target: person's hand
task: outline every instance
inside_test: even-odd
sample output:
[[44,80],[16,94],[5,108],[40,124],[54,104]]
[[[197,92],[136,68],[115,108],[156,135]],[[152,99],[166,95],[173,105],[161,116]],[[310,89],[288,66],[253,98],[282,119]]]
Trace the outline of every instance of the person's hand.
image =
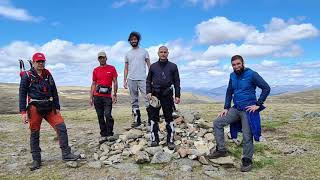
[[228,109],[225,109],[219,113],[218,116],[218,117],[222,117],[227,115],[228,111]]
[[89,102],[90,107],[94,106],[93,105],[93,99],[94,98],[90,97]]
[[250,113],[250,112],[254,112],[259,109],[259,106],[255,105],[253,105],[245,107],[246,111]]
[[175,103],[178,104],[180,103],[180,98],[179,97],[175,97]]
[[148,100],[151,100],[152,98],[152,93],[149,93],[146,95]]
[[115,93],[112,97],[112,102],[113,104],[117,103],[117,95]]
[[56,113],[60,113],[60,109],[56,109]]
[[29,121],[27,113],[23,113],[22,115],[21,113],[22,122],[23,124],[27,124]]
[[124,89],[125,89],[129,88],[127,86],[127,80],[124,80],[123,85]]

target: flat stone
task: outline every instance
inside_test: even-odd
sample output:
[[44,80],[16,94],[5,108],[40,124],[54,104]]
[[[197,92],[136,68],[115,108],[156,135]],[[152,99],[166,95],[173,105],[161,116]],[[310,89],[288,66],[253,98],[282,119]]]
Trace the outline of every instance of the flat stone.
[[100,169],[101,169],[102,165],[100,161],[92,161],[94,162],[90,162],[87,164],[89,168]]
[[235,160],[234,158],[230,156],[225,156],[227,157],[222,157],[214,159],[210,159],[208,160],[212,162],[212,163],[221,165],[228,168],[229,167],[235,167],[236,165]]
[[126,173],[138,173],[140,172],[139,167],[137,164],[131,163],[122,163],[120,164],[112,165],[112,167]]
[[154,164],[163,163],[167,163],[171,161],[171,159],[172,155],[168,153],[160,151],[156,153],[153,157],[151,163]]
[[200,163],[205,165],[209,164],[205,157],[204,156],[200,156],[198,159]]
[[78,167],[78,162],[76,161],[69,161],[67,162],[66,163],[67,167],[76,168]]
[[149,154],[153,156],[155,154],[160,151],[163,151],[161,146],[156,146],[158,147],[151,147],[145,148],[145,151],[149,153]]
[[181,171],[189,172],[192,171],[192,167],[187,165],[182,165],[180,168]]
[[143,149],[143,146],[141,145],[133,145],[130,150],[131,153],[135,155],[135,154]]
[[150,159],[148,153],[144,151],[140,151],[136,153],[134,158],[136,163],[138,164],[142,164],[145,163],[150,162]]

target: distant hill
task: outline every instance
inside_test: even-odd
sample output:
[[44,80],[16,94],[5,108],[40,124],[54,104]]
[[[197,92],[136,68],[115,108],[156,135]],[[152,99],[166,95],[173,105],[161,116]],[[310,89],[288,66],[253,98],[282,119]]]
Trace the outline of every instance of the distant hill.
[[[63,110],[80,110],[89,108],[89,91],[90,87],[65,86],[61,86],[63,87],[58,87],[59,96],[61,105]],[[4,83],[0,83],[0,114],[13,114],[18,113],[19,109],[18,108],[19,104],[18,103],[18,96],[19,86],[18,84]],[[182,96],[183,97],[182,102],[184,104],[201,104],[212,103],[212,101],[206,97],[199,95],[191,93],[184,93],[183,91]],[[118,89],[118,103],[114,106],[130,106],[130,98],[128,90],[122,89]],[[141,97],[141,104],[143,108],[143,100]]]
[[[210,89],[199,88],[195,88],[189,87],[183,88],[183,91],[187,92],[191,92],[195,94],[198,94],[203,96],[207,96],[214,100],[215,101],[224,101],[227,85],[216,88]],[[270,96],[274,96],[278,95],[302,92],[306,91],[310,91],[316,89],[320,89],[320,85],[311,86],[299,85],[281,85],[277,86],[271,86],[271,89]],[[257,89],[257,96],[259,96],[261,92],[261,91],[258,87]]]

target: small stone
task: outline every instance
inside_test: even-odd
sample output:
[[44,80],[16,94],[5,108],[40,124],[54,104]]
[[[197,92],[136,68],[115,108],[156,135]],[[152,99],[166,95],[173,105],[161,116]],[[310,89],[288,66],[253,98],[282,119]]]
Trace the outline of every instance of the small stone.
[[182,165],[180,168],[181,172],[182,171],[188,172],[192,170],[192,167],[187,165]]
[[135,155],[137,152],[142,150],[143,148],[143,146],[141,145],[133,145],[130,150],[131,153]]
[[197,158],[197,156],[192,154],[190,155],[188,155],[188,158],[192,160],[198,159]]
[[222,157],[214,159],[210,159],[208,160],[212,162],[212,163],[221,165],[228,168],[230,167],[234,167],[236,166],[235,159],[233,157],[229,156],[225,157]]
[[172,155],[168,153],[160,151],[158,152],[154,155],[152,160],[151,163],[151,164],[166,163],[170,162],[171,160]]
[[213,141],[214,139],[214,135],[212,133],[208,133],[204,135],[205,140],[209,142]]
[[108,159],[108,156],[102,156],[101,158],[100,156],[100,161],[104,161],[104,160]]
[[66,163],[67,167],[76,168],[78,167],[78,162],[76,161],[69,161],[67,162]]
[[84,154],[80,154],[80,158],[83,159],[87,158],[86,157],[86,155]]
[[204,156],[200,156],[198,159],[200,163],[205,165],[209,164],[205,157]]
[[88,165],[89,168],[100,169],[101,169],[102,165],[100,161],[92,161],[94,162],[89,162]]
[[97,160],[95,161],[99,160],[99,156],[98,153],[94,153],[93,156],[94,160]]
[[169,150],[168,147],[164,147],[163,150],[165,152],[170,153],[168,154],[172,154],[176,151],[174,150]]
[[177,152],[178,152],[181,158],[183,158],[187,156],[187,152],[188,150],[184,148],[180,147]]
[[134,159],[135,157],[135,161],[137,164],[141,164],[145,163],[150,162],[150,159],[147,152],[144,151],[140,151],[136,153]]
[[163,150],[161,146],[158,146],[154,147],[149,147],[144,150],[149,153],[149,154],[153,156],[155,154],[160,151],[164,151]]

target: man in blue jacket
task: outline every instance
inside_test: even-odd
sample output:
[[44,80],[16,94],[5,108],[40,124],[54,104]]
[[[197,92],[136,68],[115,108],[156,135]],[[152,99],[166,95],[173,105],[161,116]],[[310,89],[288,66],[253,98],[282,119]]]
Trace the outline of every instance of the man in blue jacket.
[[[245,68],[243,59],[240,55],[236,55],[231,58],[231,62],[234,72],[231,73],[227,90],[226,95],[224,109],[218,116],[218,117],[214,123],[214,132],[216,143],[216,148],[211,149],[208,158],[212,159],[227,156],[227,151],[225,147],[224,132],[224,126],[231,124],[231,126],[239,122],[243,135],[243,154],[241,171],[246,172],[252,170],[252,159],[254,151],[253,140],[255,136],[255,140],[259,140],[260,132],[260,120],[259,111],[264,108],[263,104],[270,92],[270,87],[258,73],[248,68]],[[257,101],[256,94],[256,86],[262,89],[261,94]],[[234,106],[231,108],[231,100],[233,99]]]

